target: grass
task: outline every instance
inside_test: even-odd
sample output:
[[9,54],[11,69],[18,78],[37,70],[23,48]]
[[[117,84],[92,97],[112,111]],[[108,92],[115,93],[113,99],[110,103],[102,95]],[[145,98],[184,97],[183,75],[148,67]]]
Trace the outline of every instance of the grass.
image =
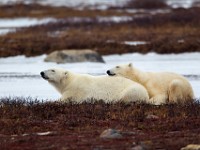
[[132,8],[147,9],[157,9],[168,8],[169,6],[167,5],[165,0],[130,0],[126,5],[125,7]]
[[[85,102],[80,104],[73,102],[64,103],[58,102],[40,102],[37,100],[33,100],[30,98],[15,98],[11,99],[7,98],[2,98],[0,103],[1,103],[0,117],[1,121],[1,125],[0,134],[22,134],[28,132],[39,132],[45,130],[52,130],[56,128],[59,130],[63,130],[69,128],[83,128],[98,127],[102,128],[107,127],[116,127],[121,129],[125,129],[138,128],[140,125],[140,123],[146,125],[141,129],[149,131],[153,130],[156,132],[166,132],[176,130],[176,126],[178,130],[193,129],[197,128],[200,122],[196,122],[195,123],[195,119],[199,119],[200,113],[200,106],[198,102],[190,103],[192,104],[182,105],[174,104],[158,106],[140,103],[131,103],[127,104],[119,102],[120,103],[105,103],[102,101],[97,101]],[[145,119],[148,114],[153,114],[158,116],[162,120],[168,120],[170,124],[157,124],[156,128],[152,123],[147,126],[148,121]],[[57,126],[53,126],[49,125],[49,127],[42,128],[32,127],[33,124],[28,124],[34,121],[41,122],[41,124],[48,120],[57,121]],[[191,124],[187,124],[187,122],[192,120],[193,118],[194,122]],[[23,126],[24,122],[27,125]]]
[[125,12],[116,11],[111,9],[109,10],[104,11],[100,10],[91,10],[89,9],[79,10],[67,7],[59,7],[45,6],[37,4],[32,4],[28,5],[21,3],[17,3],[19,4],[11,5],[1,5],[0,8],[1,9],[0,16],[2,18],[7,18],[26,17],[44,18],[47,17],[61,18],[74,17],[87,17],[106,16],[111,16],[115,15],[117,16],[130,15],[129,13]]
[[[0,149],[87,149],[130,149],[137,145],[144,143],[150,143],[153,149],[165,149],[176,150],[189,144],[200,144],[200,103],[196,102],[185,105],[175,104],[169,104],[157,106],[141,103],[105,103],[102,101],[93,101],[80,104],[72,102],[67,103],[55,102],[41,102],[37,99],[17,97],[15,98],[0,98]],[[62,21],[54,23],[26,28],[19,28],[16,33],[10,33],[0,37],[0,57],[4,57],[20,55],[33,56],[50,53],[55,50],[70,49],[84,49],[88,48],[93,49],[101,54],[106,55],[110,54],[134,52],[146,53],[150,52],[165,53],[200,52],[200,8],[180,9],[175,9],[168,13],[152,15],[149,13],[127,13],[125,9],[113,8],[106,11],[94,10],[86,10],[82,11],[64,7],[53,7],[47,6],[18,4],[14,5],[0,6],[0,18],[15,17],[35,17],[39,18],[52,17],[62,19]],[[113,128],[119,130],[123,133],[123,138],[119,139],[102,139],[98,136],[107,128]],[[111,22],[98,22],[98,16],[130,16],[135,19],[131,21],[117,23]],[[124,41],[145,41],[149,44],[134,46],[122,44]],[[84,20],[81,22],[73,22],[68,19],[75,17],[89,17],[90,21]],[[42,136],[36,135],[36,132],[52,131],[52,135]],[[156,115],[158,119],[147,119],[147,115]],[[138,18],[138,14],[143,16]]]
[[[40,102],[36,99],[15,97],[17,98],[0,98],[0,143],[7,146],[6,148],[13,148],[13,144],[20,146],[28,144],[30,149],[36,143],[43,144],[48,141],[50,145],[53,145],[50,139],[60,139],[56,147],[58,149],[65,145],[67,147],[74,145],[75,147],[82,142],[82,148],[93,146],[102,145],[103,148],[108,147],[111,149],[121,143],[122,148],[129,148],[133,142],[139,143],[143,141],[151,141],[155,147],[170,148],[174,149],[183,147],[186,144],[191,144],[190,142],[196,143],[200,141],[199,133],[200,119],[200,106],[199,102],[196,102],[185,105],[174,104],[157,106],[141,103],[105,103],[102,101],[97,101],[85,102],[80,104],[73,102],[64,103],[58,102]],[[116,140],[111,140],[111,143],[103,141],[98,137],[103,130],[110,128],[117,129],[125,133],[123,138],[117,142]],[[57,134],[53,135],[40,137],[33,134],[39,132],[44,132],[46,131],[52,131]],[[157,115],[158,119],[147,119],[147,115]],[[14,141],[12,141],[13,135],[17,135]],[[70,141],[63,140],[64,137],[72,140]],[[28,134],[27,137],[20,136],[24,134]],[[172,141],[175,137],[176,141]],[[90,143],[91,139],[94,143]],[[2,139],[3,134],[5,137]]]

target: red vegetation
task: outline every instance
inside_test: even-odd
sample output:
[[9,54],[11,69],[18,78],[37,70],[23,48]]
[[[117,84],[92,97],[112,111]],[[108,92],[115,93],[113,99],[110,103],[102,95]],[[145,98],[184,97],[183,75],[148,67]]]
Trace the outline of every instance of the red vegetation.
[[132,8],[136,8],[151,9],[158,9],[167,8],[168,6],[165,1],[166,0],[133,0],[129,1],[127,5],[125,7]]
[[[198,144],[200,141],[199,130],[200,122],[200,104],[197,102],[185,105],[168,105],[156,106],[145,104],[141,104],[131,103],[127,104],[121,103],[111,104],[113,103],[107,104],[102,101],[93,101],[81,104],[77,104],[72,102],[67,103],[53,102],[45,102],[41,103],[36,100],[19,98],[12,99],[6,98],[1,98],[0,121],[0,149],[21,149],[22,147],[26,149],[37,149],[41,148],[48,149],[60,149],[64,147],[67,149],[87,149],[100,147],[104,149],[114,149],[119,148],[124,149],[128,149],[142,143],[147,142],[154,148],[180,149],[182,147],[188,144],[194,143]],[[120,130],[123,137],[119,139],[102,139],[98,136],[107,128],[112,128]],[[36,134],[39,132],[45,132],[48,131],[52,131],[50,134],[42,136]],[[146,117],[150,114],[156,115],[158,119],[150,119]]]
[[[153,51],[159,53],[171,53],[194,52],[200,52],[200,14],[200,8],[192,8],[190,9],[178,9],[174,10],[170,13],[153,15],[144,15],[144,17],[135,18],[131,21],[117,23],[111,22],[100,22],[95,18],[90,18],[90,20],[84,20],[80,22],[74,22],[69,20],[69,18],[64,18],[58,22],[23,29],[19,29],[18,32],[9,34],[4,36],[0,36],[0,56],[5,57],[19,55],[33,56],[51,52],[56,50],[71,49],[93,49],[104,55],[117,53],[119,54],[133,52],[147,53]],[[149,44],[135,46],[122,44],[125,41],[145,41]]]

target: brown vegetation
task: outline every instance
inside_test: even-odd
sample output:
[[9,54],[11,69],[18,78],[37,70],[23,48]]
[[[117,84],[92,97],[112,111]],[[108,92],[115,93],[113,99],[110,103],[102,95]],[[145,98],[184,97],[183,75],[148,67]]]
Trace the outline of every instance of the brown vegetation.
[[[0,36],[0,57],[5,57],[19,55],[33,56],[37,55],[46,54],[56,50],[69,49],[93,49],[104,55],[116,53],[120,54],[124,53],[135,52],[145,53],[153,51],[159,53],[176,53],[200,51],[200,8],[180,9],[175,9],[168,13],[151,15],[146,13],[138,15],[137,13],[132,14],[133,20],[118,23],[110,21],[106,22],[100,22],[97,16],[115,16],[121,14],[125,15],[125,11],[109,10],[105,11],[93,10],[86,10],[82,11],[61,7],[56,8],[48,6],[32,5],[28,6],[21,4],[7,8],[9,6],[0,6],[3,7],[7,7],[1,12],[0,16],[9,15],[9,10],[12,9],[20,8],[18,12],[20,17],[26,14],[33,17],[30,12],[33,11],[42,11],[41,15],[35,15],[38,17],[48,17],[57,17],[62,18],[60,21],[38,26],[18,29],[16,33],[11,33],[4,36]],[[133,46],[135,45],[126,45],[122,43],[125,41],[145,41],[149,44]],[[81,21],[73,21],[73,17],[80,16]],[[12,16],[15,11],[11,11]],[[130,17],[131,13],[126,13]]]
[[124,7],[131,8],[135,8],[150,9],[158,9],[167,8],[168,6],[165,1],[166,0],[133,0],[129,1],[127,5]]
[[103,10],[92,10],[88,9],[80,10],[75,9],[66,7],[61,7],[43,6],[38,4],[34,4],[28,5],[21,3],[14,5],[4,5],[0,6],[0,18],[7,18],[26,17],[34,17],[38,18],[51,17],[57,18],[74,17],[86,17],[105,16],[110,16],[115,15],[117,16],[128,15],[129,13],[111,10],[101,11]]
[[[192,8],[190,9],[178,9],[174,10],[170,13],[153,15],[145,15],[142,17],[135,17],[138,15],[133,15],[133,21],[121,22],[122,23],[108,22],[99,22],[97,18],[90,18],[89,20],[82,18],[82,22],[74,22],[68,18],[64,18],[60,21],[55,23],[50,23],[46,25],[42,25],[23,29],[19,29],[16,33],[11,33],[4,36],[0,36],[0,56],[3,57],[19,55],[33,56],[51,52],[55,50],[70,49],[86,49],[88,48],[93,49],[104,55],[116,53],[122,53],[135,52],[146,53],[152,51],[159,53],[176,53],[200,51],[200,14],[200,8]],[[149,44],[135,46],[122,44],[125,41],[147,41]]]
[[[20,98],[0,98],[0,149],[37,149],[129,149],[141,143],[150,142],[153,148],[151,149],[179,149],[190,143],[196,144],[200,144],[200,104],[197,102],[185,105],[168,105],[156,106],[145,104],[139,104],[133,103],[127,104],[121,103],[111,104],[107,104],[102,101],[93,101],[89,103],[78,104],[70,102],[69,103],[49,102],[40,102],[36,100]],[[138,13],[132,14],[128,13],[124,10],[120,11],[112,9],[106,11],[94,10],[87,10],[81,11],[63,7],[56,8],[47,6],[18,4],[14,6],[1,6],[0,17],[35,17],[39,18],[48,17],[62,18],[61,21],[33,27],[18,29],[16,33],[11,33],[4,36],[0,36],[0,57],[5,57],[19,55],[33,56],[51,52],[55,50],[70,49],[93,49],[104,55],[116,53],[138,52],[145,53],[152,51],[159,53],[175,53],[200,51],[200,8],[182,9],[176,9],[169,13],[152,15],[146,13],[142,14],[138,17]],[[107,128],[113,128],[124,132],[122,139],[102,139],[98,136]],[[131,21],[117,23],[113,22],[99,22],[97,16],[131,16],[135,19]],[[149,43],[136,46],[122,44],[125,41],[145,41]],[[78,17],[83,17],[81,22],[74,22],[68,18]],[[44,136],[40,136],[35,133],[51,131],[51,134]],[[155,115],[157,119],[147,119],[147,115]],[[89,17],[89,20],[84,20],[84,17]]]
[[[29,149],[45,148],[48,149],[60,149],[63,147],[70,149],[75,149],[80,148],[85,149],[98,147],[110,149],[120,148],[127,149],[133,147],[135,144],[146,141],[151,142],[154,148],[180,149],[182,147],[188,144],[194,143],[198,144],[200,141],[200,132],[199,128],[200,124],[200,104],[196,102],[186,105],[169,105],[155,106],[146,104],[128,103],[130,104],[119,103],[113,104],[111,103],[107,104],[102,101],[93,101],[80,104],[71,102],[67,103],[53,102],[44,102],[42,103],[37,100],[33,100],[29,98],[1,98],[0,101],[0,149],[19,149],[23,147]],[[119,130],[124,133],[123,138],[110,140],[101,139],[99,136],[104,130],[109,128],[113,128]],[[44,136],[40,136],[36,134],[36,132],[52,131],[51,134]],[[146,119],[149,114],[157,115],[157,119]]]

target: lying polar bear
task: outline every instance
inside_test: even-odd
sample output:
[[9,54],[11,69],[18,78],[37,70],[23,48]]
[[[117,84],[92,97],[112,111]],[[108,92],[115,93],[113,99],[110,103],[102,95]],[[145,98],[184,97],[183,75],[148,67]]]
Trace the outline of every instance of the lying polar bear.
[[116,75],[125,77],[141,84],[146,88],[149,94],[150,99],[151,103],[157,104],[157,105],[168,102],[171,103],[179,102],[184,103],[187,101],[193,100],[194,96],[192,88],[190,84],[187,80],[187,79],[180,75],[174,73],[164,72],[152,73],[154,72],[144,72],[136,68],[131,64],[127,64],[125,65],[120,65],[107,71],[108,75],[112,76]]
[[57,89],[61,94],[62,95],[61,100],[63,101],[72,100],[77,102],[81,102],[85,100],[92,99],[110,101],[114,102],[117,101],[123,101],[127,102],[132,101],[143,101],[148,102],[149,99],[148,94],[145,88],[141,85],[128,79],[121,77],[114,77],[114,78],[106,75],[104,76],[94,76],[86,74],[79,74],[68,71],[61,69],[51,69],[40,72],[41,76],[45,79]]

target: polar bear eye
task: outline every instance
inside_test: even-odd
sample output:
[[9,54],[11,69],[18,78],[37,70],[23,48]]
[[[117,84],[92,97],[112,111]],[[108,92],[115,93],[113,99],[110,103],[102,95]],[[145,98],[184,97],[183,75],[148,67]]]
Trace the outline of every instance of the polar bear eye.
[[55,70],[50,70],[53,72],[55,72]]
[[116,68],[121,68],[118,66],[116,66]]

